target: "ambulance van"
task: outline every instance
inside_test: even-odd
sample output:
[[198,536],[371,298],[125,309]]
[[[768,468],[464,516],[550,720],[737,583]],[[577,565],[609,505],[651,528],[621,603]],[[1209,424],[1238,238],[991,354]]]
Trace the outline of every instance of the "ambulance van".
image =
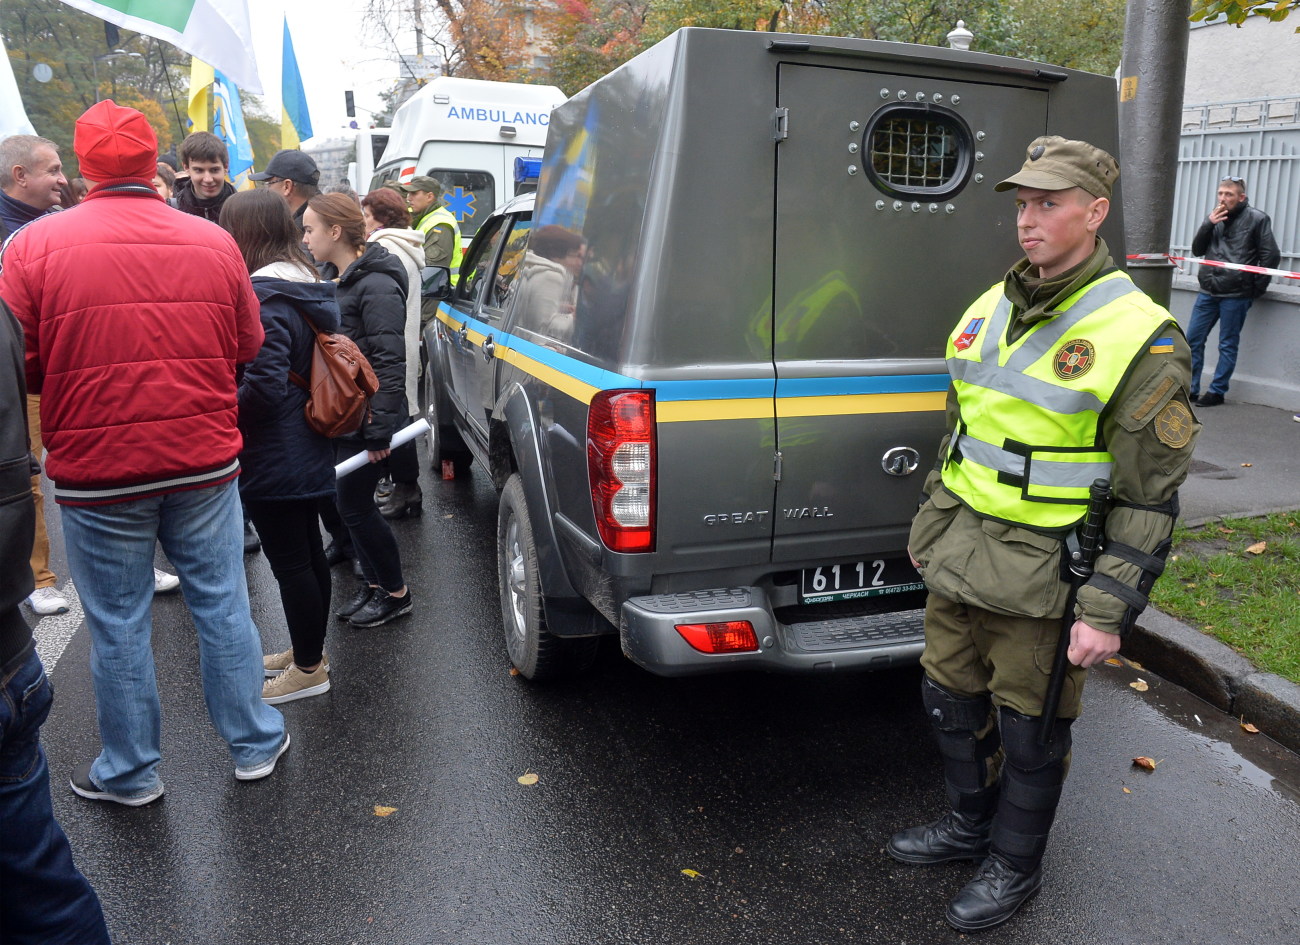
[[[507,654],[523,676],[538,679],[588,664],[601,634],[615,637],[627,657],[656,674],[679,675],[752,669],[805,672],[875,669],[916,662],[923,647],[924,588],[906,553],[909,527],[945,429],[945,345],[967,306],[1019,259],[1013,196],[993,188],[1022,165],[1028,143],[1045,133],[1085,139],[1117,154],[1117,105],[1114,79],[982,53],[869,40],[686,28],[581,91],[551,114],[539,190],[503,206],[482,225],[453,284],[438,289],[440,310],[424,334],[432,381],[426,401],[432,460],[489,477],[500,492],[497,567]],[[1125,259],[1118,192],[1102,232],[1115,259]]]
[[388,133],[387,145],[368,182],[367,191],[393,179],[405,184],[418,174],[434,177],[444,185],[443,203],[455,215],[466,243],[493,209],[516,193],[516,158],[541,158],[552,110],[566,99],[557,87],[439,77],[428,82],[397,110]]

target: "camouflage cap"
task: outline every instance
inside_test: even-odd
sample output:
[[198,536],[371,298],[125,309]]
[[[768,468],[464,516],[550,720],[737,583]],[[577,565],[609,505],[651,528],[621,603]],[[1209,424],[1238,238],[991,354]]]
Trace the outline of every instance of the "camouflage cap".
[[422,175],[413,177],[409,183],[401,185],[402,190],[409,193],[422,191],[432,193],[436,197],[442,194],[443,188],[440,182],[431,176]]
[[1055,135],[1036,138],[1028,147],[1026,161],[1016,174],[998,183],[994,189],[1000,192],[1021,186],[1052,191],[1079,187],[1096,197],[1109,198],[1119,174],[1118,162],[1108,153],[1084,141],[1066,139]]

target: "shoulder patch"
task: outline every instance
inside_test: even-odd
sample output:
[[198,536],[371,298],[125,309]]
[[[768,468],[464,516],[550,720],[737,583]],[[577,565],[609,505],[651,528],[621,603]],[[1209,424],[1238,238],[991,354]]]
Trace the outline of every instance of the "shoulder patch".
[[1182,449],[1190,442],[1194,429],[1193,417],[1187,406],[1178,399],[1171,399],[1154,419],[1154,430],[1158,439],[1167,446],[1176,449]]

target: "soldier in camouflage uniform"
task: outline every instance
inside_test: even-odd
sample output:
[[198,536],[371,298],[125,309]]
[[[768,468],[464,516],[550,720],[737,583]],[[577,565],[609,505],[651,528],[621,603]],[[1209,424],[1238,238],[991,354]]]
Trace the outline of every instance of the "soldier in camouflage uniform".
[[[947,921],[960,930],[994,927],[1010,917],[1042,884],[1041,862],[1069,764],[1072,721],[1079,716],[1086,669],[1116,654],[1163,566],[1177,512],[1177,490],[1187,474],[1198,425],[1189,407],[1190,350],[1177,324],[1117,269],[1099,232],[1119,168],[1111,155],[1084,142],[1048,136],[1031,142],[1022,170],[995,187],[1016,191],[1018,237],[1026,256],[970,307],[948,341],[948,432],[911,531],[909,549],[928,589],[922,701],[936,731],[951,811],[934,823],[901,831],[888,842],[889,855],[905,863],[925,864],[967,859],[981,862],[978,873],[948,906]],[[1063,565],[1065,541],[1083,516],[1089,484],[1098,477],[1111,480],[1113,500],[1095,573],[1079,591],[1071,631],[1070,664],[1057,721],[1044,747],[1038,743],[1042,708],[1068,591]]]

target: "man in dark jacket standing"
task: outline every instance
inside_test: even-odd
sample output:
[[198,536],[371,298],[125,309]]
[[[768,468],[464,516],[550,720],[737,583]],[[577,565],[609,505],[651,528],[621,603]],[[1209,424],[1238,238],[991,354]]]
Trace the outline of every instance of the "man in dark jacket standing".
[[52,691],[34,647],[32,633],[18,606],[34,585],[26,563],[33,543],[35,514],[27,480],[33,467],[24,420],[23,344],[20,327],[0,301],[0,450],[0,529],[0,573],[9,576],[0,585],[0,891],[0,942],[77,942],[89,945],[107,945],[109,938],[98,897],[73,862],[67,838],[52,815],[47,759],[39,741],[39,731],[51,708]]
[[313,158],[300,150],[294,149],[285,149],[278,152],[271,158],[263,172],[250,174],[248,179],[258,182],[282,195],[288,204],[293,219],[300,233],[303,225],[302,218],[309,200],[319,192],[319,170]]
[[15,234],[4,251],[0,293],[25,329],[27,386],[41,393],[48,470],[62,514],[69,560],[93,643],[92,671],[103,751],[72,771],[71,788],[81,797],[139,807],[163,796],[159,773],[161,712],[150,640],[151,568],[156,540],[175,566],[197,631],[202,682],[211,722],[229,746],[237,780],[254,780],[271,774],[290,741],[280,712],[262,702],[261,638],[251,619],[243,564],[240,520],[236,365],[252,360],[264,340],[256,299],[237,245],[223,229],[169,209],[150,183],[156,169],[157,138],[142,113],[107,100],[90,107],[75,123],[74,146],[82,174],[95,185],[75,213],[56,214]]
[[[1266,292],[1271,277],[1218,266],[1202,265],[1198,275],[1201,290],[1193,307],[1188,333],[1192,356],[1192,396],[1197,407],[1222,406],[1236,363],[1240,335],[1247,312],[1254,299]],[[1192,253],[1207,260],[1274,268],[1280,263],[1280,251],[1273,235],[1269,216],[1248,204],[1244,177],[1223,177],[1217,188],[1218,203],[1201,225],[1192,242]],[[1219,325],[1219,359],[1208,391],[1198,398],[1206,339],[1217,321]]]

